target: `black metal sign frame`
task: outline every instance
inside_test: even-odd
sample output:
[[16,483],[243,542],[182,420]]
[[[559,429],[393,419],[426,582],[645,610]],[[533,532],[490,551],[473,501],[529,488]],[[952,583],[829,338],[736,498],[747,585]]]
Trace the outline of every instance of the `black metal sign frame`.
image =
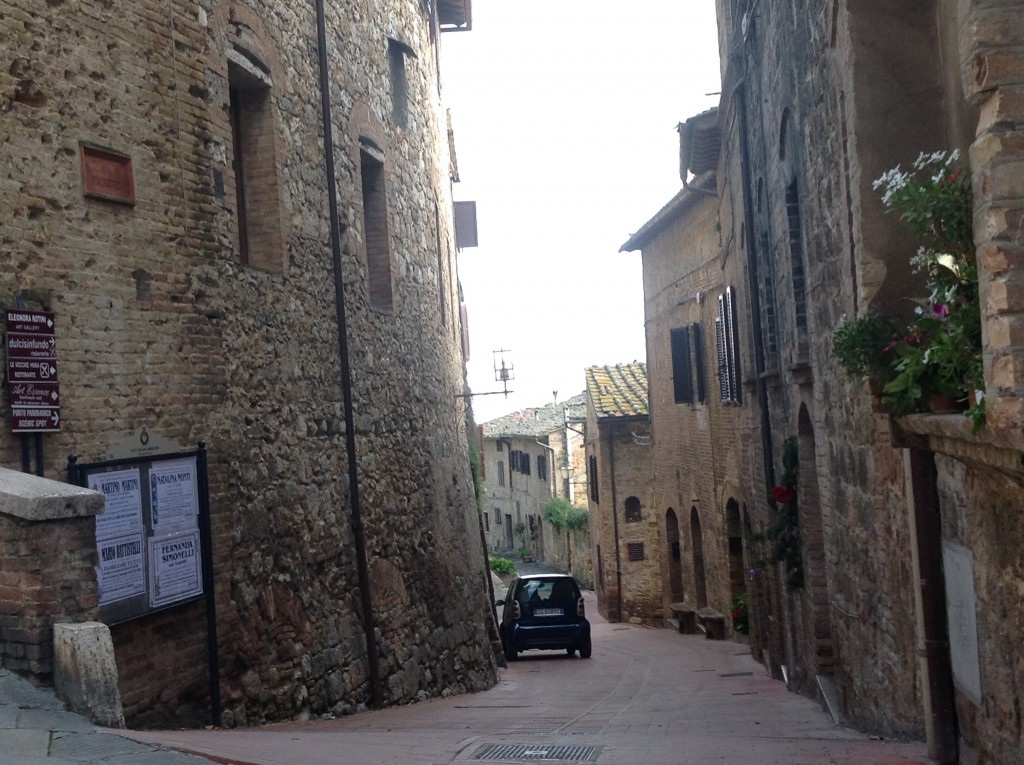
[[[206,444],[201,440],[196,450],[117,459],[87,463],[80,463],[76,454],[68,458],[69,483],[88,489],[90,476],[100,476],[135,469],[142,485],[132,488],[139,491],[143,521],[142,545],[144,588],[142,592],[100,606],[100,619],[111,627],[205,599],[206,613],[212,714],[214,726],[220,724],[219,664],[217,646],[217,636],[207,458]],[[195,459],[198,508],[197,524],[198,528],[201,586],[201,592],[153,605],[151,591],[155,585],[151,580],[154,565],[150,558],[150,541],[154,539],[157,524],[155,516],[155,494],[141,489],[148,485],[162,463],[169,464]],[[97,540],[98,554],[102,554],[100,540]]]

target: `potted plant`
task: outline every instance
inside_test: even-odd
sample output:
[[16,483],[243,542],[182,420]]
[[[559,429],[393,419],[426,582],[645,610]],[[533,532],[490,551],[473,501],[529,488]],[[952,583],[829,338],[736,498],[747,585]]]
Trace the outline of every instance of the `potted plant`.
[[895,333],[884,319],[870,314],[843,322],[833,337],[833,354],[848,373],[866,378],[874,389],[882,385],[882,399],[897,415],[928,411],[945,399],[944,411],[967,409],[977,430],[984,424],[984,400],[975,397],[975,391],[983,388],[981,321],[972,226],[972,198],[968,176],[960,166],[958,151],[921,153],[908,172],[898,166],[883,174],[874,184],[888,210],[897,212],[922,242],[911,262],[916,271],[925,275],[928,296],[918,302],[914,318],[904,333]]
[[881,395],[882,389],[892,376],[892,356],[887,350],[898,334],[889,320],[873,311],[862,316],[843,319],[833,336],[832,355],[850,377],[863,379],[869,393],[876,397]]
[[[928,410],[953,411],[966,409],[975,389],[983,388],[981,326],[972,225],[972,196],[967,175],[960,166],[958,151],[921,153],[908,173],[894,167],[875,182],[875,188],[883,191],[883,202],[901,218],[922,241],[917,253],[911,261],[916,271],[925,274],[929,295],[918,305],[906,337],[891,344],[894,375],[884,389],[897,414]],[[974,412],[976,425],[984,419],[983,410]]]

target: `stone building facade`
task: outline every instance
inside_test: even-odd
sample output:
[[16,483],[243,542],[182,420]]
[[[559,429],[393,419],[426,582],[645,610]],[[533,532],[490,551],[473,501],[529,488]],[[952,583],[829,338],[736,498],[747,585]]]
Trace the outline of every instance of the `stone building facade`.
[[748,498],[743,492],[742,446],[746,423],[740,370],[736,364],[738,329],[733,323],[736,296],[743,272],[723,245],[719,222],[727,217],[716,188],[720,137],[717,110],[711,110],[680,124],[682,179],[693,178],[622,246],[622,251],[642,251],[652,447],[648,448],[653,467],[652,512],[663,526],[662,544],[651,553],[662,558],[662,615],[673,618],[672,603],[684,603],[696,610],[709,608],[727,616],[729,626],[745,632],[744,619],[731,620],[734,602],[741,618],[751,560],[744,528]]
[[[1024,73],[1022,3],[937,0],[921,3],[791,3],[718,0],[722,80],[720,183],[724,256],[739,263],[738,307],[745,418],[739,441],[750,446],[740,493],[747,498],[754,539],[772,526],[781,510],[771,491],[790,480],[797,491],[800,581],[784,563],[760,571],[751,602],[752,645],[774,674],[796,691],[825,699],[840,719],[881,734],[926,737],[936,762],[1000,763],[1018,760],[1024,744],[1020,722],[999,710],[1014,708],[1022,681],[1022,651],[1006,639],[1006,626],[1022,619],[1019,524],[1005,516],[1024,499],[1020,430],[1019,262],[1021,251],[1021,88]],[[848,379],[831,354],[832,334],[844,318],[874,311],[905,320],[925,286],[909,262],[918,247],[896,215],[887,215],[873,181],[898,164],[907,167],[920,153],[958,148],[969,158],[984,334],[987,426],[977,434],[960,414],[891,416],[874,410],[861,381]]]
[[[437,70],[441,31],[468,25],[469,2],[328,2],[321,20],[318,5],[236,0],[115,4],[90,0],[49,5],[15,0],[0,9],[0,35],[5,40],[0,79],[0,205],[7,215],[0,238],[0,299],[5,307],[53,312],[60,379],[60,432],[22,438],[11,433],[9,395],[1,402],[0,464],[64,478],[67,457],[101,461],[127,438],[162,438],[181,449],[208,443],[213,567],[225,725],[339,712],[488,687],[497,678],[489,640],[490,614],[466,431],[449,149]],[[192,603],[112,627],[126,714],[132,725],[205,722],[210,717],[203,604]],[[332,153],[324,153],[325,126],[330,127]]]
[[592,582],[589,528],[562,528],[551,523],[546,516],[545,507],[550,499],[558,497],[585,508],[587,499],[584,450],[586,399],[583,393],[564,401],[518,411],[479,425],[483,466],[484,490],[483,508],[485,533],[489,552],[517,555],[524,545],[533,556],[573,574],[581,584],[589,587]]
[[642,361],[633,363],[590,367],[585,370],[587,385],[587,434],[586,449],[592,536],[594,547],[594,585],[599,613],[610,621],[662,624],[663,536],[664,521],[654,502],[654,475],[651,448],[652,441],[648,404],[647,366]]

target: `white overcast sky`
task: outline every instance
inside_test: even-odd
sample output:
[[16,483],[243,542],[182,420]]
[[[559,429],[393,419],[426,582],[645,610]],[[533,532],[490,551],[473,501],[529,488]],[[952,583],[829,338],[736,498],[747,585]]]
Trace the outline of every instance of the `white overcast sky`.
[[441,42],[443,97],[451,111],[461,183],[455,184],[455,199],[477,201],[480,247],[460,251],[459,270],[467,306],[471,349],[469,384],[474,394],[502,389],[494,379],[492,351],[504,348],[515,375],[510,396],[477,395],[472,402],[478,424],[524,408],[550,403],[556,389],[560,401],[585,390],[585,367],[646,360],[640,254],[617,252],[620,246],[680,190],[677,123],[718,104],[720,85],[714,0],[630,0],[626,4],[586,0],[473,0],[473,31],[444,33]]

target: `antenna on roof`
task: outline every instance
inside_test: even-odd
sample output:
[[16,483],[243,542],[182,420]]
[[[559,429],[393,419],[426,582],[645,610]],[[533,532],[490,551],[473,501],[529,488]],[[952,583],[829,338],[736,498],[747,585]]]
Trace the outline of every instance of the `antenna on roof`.
[[514,371],[514,367],[510,361],[506,361],[505,354],[512,352],[508,349],[503,348],[491,352],[494,358],[494,366],[495,382],[502,382],[502,390],[485,392],[474,393],[456,394],[454,398],[471,398],[475,396],[492,395],[497,395],[502,394],[507,398],[508,394],[515,392],[508,389],[508,383],[515,378]]

